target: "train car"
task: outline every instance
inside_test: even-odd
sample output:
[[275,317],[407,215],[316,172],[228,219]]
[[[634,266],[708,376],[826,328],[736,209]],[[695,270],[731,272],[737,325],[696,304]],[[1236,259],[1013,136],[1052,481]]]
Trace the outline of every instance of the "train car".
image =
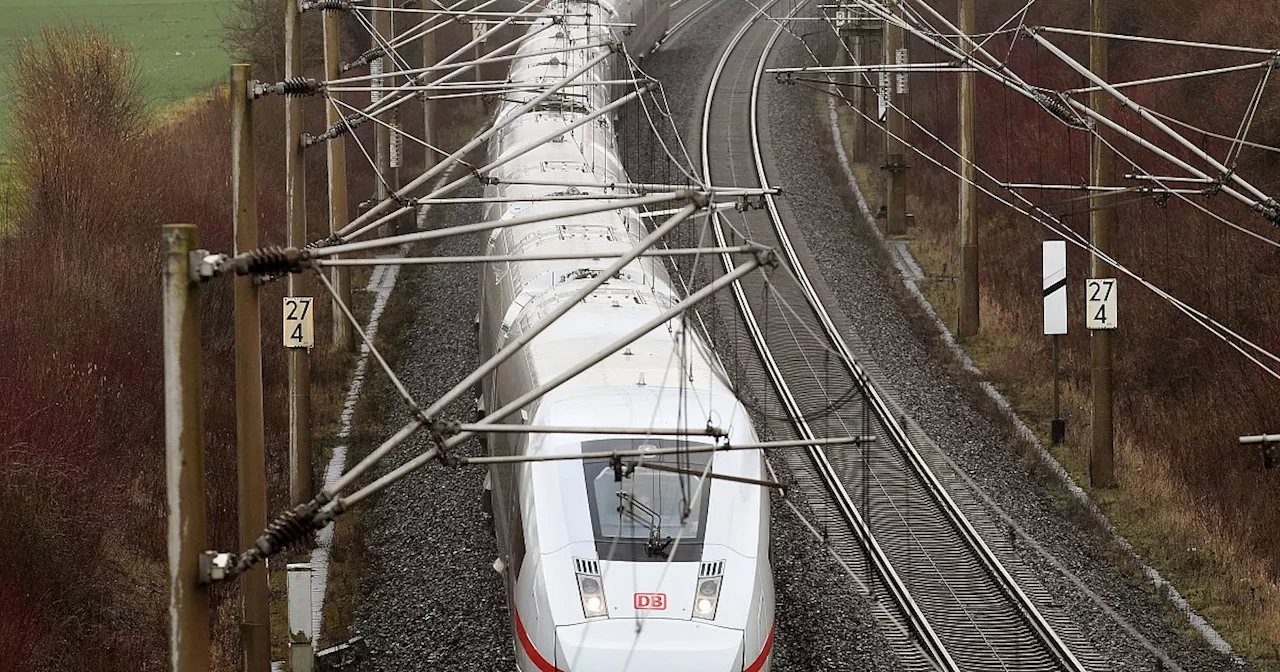
[[[768,670],[772,646],[774,600],[769,551],[769,500],[762,487],[704,476],[710,474],[762,479],[764,464],[760,451],[689,452],[711,438],[597,433],[488,434],[492,454],[548,457],[629,450],[644,455],[625,462],[606,458],[535,461],[492,467],[485,484],[501,556],[495,564],[504,576],[511,612],[517,668],[523,672],[639,670],[733,672]],[[723,428],[734,445],[757,441],[751,422],[707,342],[678,318],[644,336],[503,421],[552,428]],[[486,254],[552,257],[590,253],[601,258],[487,263],[482,270],[477,334],[483,359],[535,325],[646,234],[645,216],[633,209],[618,210],[496,229],[489,237]],[[482,382],[478,407],[496,409],[563,372],[671,307],[682,297],[657,257],[640,257],[573,308]],[[626,181],[611,118],[605,115],[513,159],[491,173],[487,219],[503,219],[576,207],[609,198],[603,185]],[[550,51],[623,39],[630,53],[641,54],[666,30],[665,1],[551,0],[511,64],[511,84],[546,85],[581,68],[608,46],[546,55]],[[606,59],[572,86],[517,119],[506,118],[537,92],[511,93],[497,119],[510,122],[489,144],[490,159],[513,157],[535,140],[574,123],[609,102],[608,80],[620,78],[618,60]],[[635,24],[615,33],[608,24]],[[578,200],[544,200],[559,193]]]

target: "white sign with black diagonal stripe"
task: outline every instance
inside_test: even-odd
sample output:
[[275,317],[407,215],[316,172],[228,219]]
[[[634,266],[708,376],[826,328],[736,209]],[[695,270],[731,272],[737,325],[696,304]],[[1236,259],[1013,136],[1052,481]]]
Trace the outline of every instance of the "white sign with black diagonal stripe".
[[1067,294],[1066,249],[1065,241],[1045,241],[1043,245],[1043,275],[1044,335],[1067,335]]

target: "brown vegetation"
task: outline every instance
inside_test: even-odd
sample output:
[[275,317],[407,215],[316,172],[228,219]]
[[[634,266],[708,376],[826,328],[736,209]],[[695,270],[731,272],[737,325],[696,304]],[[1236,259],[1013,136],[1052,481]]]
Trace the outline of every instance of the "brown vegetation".
[[[225,98],[214,98],[179,123],[147,131],[139,86],[128,53],[106,35],[90,30],[57,29],[23,46],[15,81],[14,165],[25,201],[14,220],[15,232],[0,240],[0,290],[7,308],[0,335],[9,356],[0,361],[0,520],[0,602],[6,614],[23,614],[0,624],[0,648],[18,669],[160,670],[167,636],[162,394],[159,322],[159,226],[171,222],[199,222],[202,243],[213,250],[230,248],[229,119]],[[231,400],[230,288],[212,284],[204,294],[206,430],[212,544],[227,548],[235,545],[234,423]],[[281,184],[283,148],[271,129],[279,125],[280,105],[263,105],[259,139],[262,185]],[[281,427],[283,407],[281,358],[269,355],[264,361],[270,426]],[[263,242],[282,242],[280,190],[262,189]],[[315,162],[311,190],[323,194],[323,163]],[[268,440],[279,466],[281,435],[274,430]],[[311,204],[315,221],[323,221],[323,198]],[[229,629],[220,623],[221,651],[227,652]],[[274,311],[266,310],[264,332],[271,335]]]
[[[225,93],[195,102],[181,119],[154,125],[145,113],[137,71],[129,50],[96,30],[65,27],[21,45],[11,86],[14,99],[14,182],[18,195],[0,242],[0,296],[4,297],[5,319],[0,321],[0,382],[0,613],[0,669],[160,670],[165,664],[168,631],[159,280],[160,225],[175,222],[197,223],[203,247],[224,252],[231,248],[229,113]],[[230,283],[213,282],[203,290],[205,421],[211,548],[236,547],[235,466]],[[282,511],[287,500],[285,361],[277,340],[282,283],[274,283],[262,297],[270,511]],[[255,102],[261,244],[284,244],[282,104],[278,97]],[[346,358],[328,354],[329,301],[320,300],[318,307],[312,393],[320,451],[344,381]],[[237,656],[234,588],[214,593],[215,667],[234,670]],[[327,231],[325,154],[319,146],[307,153],[307,219],[315,238]],[[436,105],[438,134],[444,146],[457,146],[473,126],[477,105],[453,101]],[[362,153],[350,141],[348,175],[352,209],[373,192],[373,175]],[[275,37],[267,35],[258,51],[247,51],[258,78],[273,81]],[[262,24],[280,24],[278,4],[243,0],[239,12],[262,12]],[[306,101],[304,127],[316,133],[324,127],[323,104]],[[470,31],[463,24],[441,35],[440,53],[451,53]],[[405,116],[406,129],[421,134],[421,112]],[[372,152],[372,124],[365,124],[356,136]],[[349,24],[346,54],[358,53]],[[357,107],[369,102],[364,94],[347,98]],[[243,25],[255,26],[253,16],[240,16]],[[411,167],[422,154],[408,150]]]
[[[1237,447],[1236,436],[1274,431],[1280,405],[1276,380],[1133,280],[1122,279],[1119,287],[1121,327],[1115,337],[1117,455],[1121,491],[1095,493],[1144,555],[1190,592],[1194,603],[1225,631],[1236,647],[1271,665],[1280,661],[1280,506],[1280,474],[1265,471],[1258,453]],[[1275,353],[1280,347],[1280,293],[1276,280],[1280,251],[1217,222],[1175,198],[1167,202],[1123,196],[1116,200],[1112,247],[1120,263]],[[983,334],[969,345],[988,374],[1013,397],[1021,411],[1048,433],[1050,340],[1041,334],[1040,241],[1056,237],[1029,219],[987,198],[982,204],[981,265]],[[1002,180],[1082,185],[1088,181],[1087,135],[1067,128],[1022,97],[988,80],[980,82],[980,164]],[[1276,8],[1218,2],[1178,3],[1112,2],[1113,32],[1258,46],[1272,45],[1280,20]],[[956,181],[918,156],[912,160],[917,253],[936,276],[932,298],[953,316]],[[1202,127],[1233,135],[1262,71],[1135,89],[1130,93],[1142,104]],[[1074,248],[1069,257],[1070,334],[1063,339],[1064,402],[1070,436],[1059,456],[1082,478],[1089,431],[1089,336],[1083,325],[1082,294],[1089,258]],[[1112,43],[1112,82],[1263,60],[1191,49]],[[956,138],[954,77],[915,77],[911,114],[954,146]],[[1023,38],[1011,51],[1011,66],[1035,84],[1060,90],[1084,84],[1046,51]],[[1031,197],[1083,237],[1089,236],[1088,204],[1071,192],[1044,192]],[[1223,195],[1191,198],[1223,216],[1272,240],[1280,239],[1273,226]],[[1088,3],[1054,2],[1035,5],[1027,24],[1086,27]],[[1246,149],[1238,171],[1273,194],[1279,161],[1275,154]],[[1280,111],[1272,83],[1249,140],[1280,145]],[[1179,175],[1179,169],[1128,142],[1118,146],[1154,175]],[[982,13],[992,22],[1011,16],[1024,3],[994,0],[983,5]],[[1214,155],[1223,157],[1229,144],[1192,131],[1188,137]],[[1117,116],[1126,127],[1155,139],[1159,131],[1132,113]],[[1050,35],[1056,43],[1087,64],[1085,40]],[[917,131],[911,139],[949,166],[956,160]],[[988,46],[1002,56],[1011,47],[1008,37],[995,37]],[[1188,152],[1163,139],[1159,145],[1196,164]],[[1118,182],[1132,167],[1118,159]],[[931,53],[924,45],[913,45],[914,54]]]

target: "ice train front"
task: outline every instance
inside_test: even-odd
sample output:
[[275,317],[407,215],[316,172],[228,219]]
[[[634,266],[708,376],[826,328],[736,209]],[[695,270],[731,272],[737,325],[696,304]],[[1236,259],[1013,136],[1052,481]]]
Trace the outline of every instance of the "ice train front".
[[[761,486],[703,477],[706,472],[762,479],[762,459],[759,451],[708,453],[663,451],[691,446],[688,440],[624,437],[583,440],[582,436],[550,435],[529,445],[529,454],[654,452],[633,469],[630,462],[604,458],[532,463],[524,468],[527,558],[513,589],[519,668],[526,672],[606,672],[652,670],[664,672],[761,672],[768,669],[773,639],[773,586],[768,552],[769,526],[768,494]],[[678,395],[638,387],[604,390],[580,390],[568,398],[548,400],[539,410],[538,425],[582,425],[588,409],[594,422],[612,426],[638,426],[641,414],[669,418]],[[744,413],[737,425],[748,428],[732,440],[739,445],[755,441]],[[556,412],[577,406],[579,413]]]

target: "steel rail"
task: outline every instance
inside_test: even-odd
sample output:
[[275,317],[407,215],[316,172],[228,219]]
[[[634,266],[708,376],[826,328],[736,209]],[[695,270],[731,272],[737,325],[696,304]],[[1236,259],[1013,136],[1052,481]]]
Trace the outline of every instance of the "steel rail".
[[[1064,668],[1077,672],[1086,670],[986,543],[930,468],[864,369],[857,361],[812,284],[796,251],[777,206],[776,197],[766,192],[765,200],[770,220],[787,260],[813,312],[819,319],[826,337],[836,349],[842,362],[863,392],[879,422],[953,526],[1019,611],[1032,629]],[[750,130],[753,157],[761,187],[768,188],[769,184],[761,150],[758,113],[759,87],[772,46],[781,31],[780,26],[761,55],[750,97]]]
[[[798,402],[786,382],[746,296],[740,281],[732,284],[734,297],[771,380],[802,438],[809,443],[808,454],[819,476],[830,492],[840,512],[867,553],[871,562],[925,653],[936,666],[949,672],[956,672],[960,670],[899,576],[863,518],[827,456],[815,443],[820,440],[809,424]],[[751,28],[778,0],[772,0],[746,21],[725,49],[712,75],[703,111],[701,138],[701,156],[703,179],[707,184],[712,181],[709,153],[710,124],[717,86],[736,47]],[[719,246],[725,246],[727,242],[722,226],[718,224],[713,227]],[[720,255],[726,270],[733,268],[733,260],[727,255]],[[792,10],[797,12],[803,3]],[[782,28],[779,24],[775,37]]]

